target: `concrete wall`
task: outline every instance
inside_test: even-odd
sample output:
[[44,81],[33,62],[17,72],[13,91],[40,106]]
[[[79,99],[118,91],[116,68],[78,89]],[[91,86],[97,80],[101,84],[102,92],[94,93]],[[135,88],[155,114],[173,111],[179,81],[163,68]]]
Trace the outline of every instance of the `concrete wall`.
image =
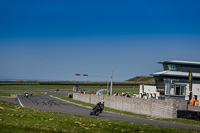
[[74,93],[73,95],[73,99],[83,101],[83,102],[95,104],[99,102],[100,102],[103,98],[105,102],[105,106],[111,108],[120,110],[125,111],[132,112],[134,113],[147,115],[160,118],[177,118],[177,110],[186,110],[187,108],[187,102],[185,101],[179,101],[172,99],[161,100],[157,99],[145,99],[133,97],[129,98],[120,96],[100,96],[91,94],[86,94]]
[[195,111],[200,112],[200,108],[195,106],[188,106],[188,110],[193,111]]

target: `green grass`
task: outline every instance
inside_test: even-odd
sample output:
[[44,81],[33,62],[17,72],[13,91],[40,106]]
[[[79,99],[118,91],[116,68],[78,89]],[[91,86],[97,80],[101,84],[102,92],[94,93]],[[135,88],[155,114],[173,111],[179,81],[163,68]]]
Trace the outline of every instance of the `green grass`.
[[3,91],[10,90],[37,90],[52,89],[71,89],[74,87],[71,85],[0,85],[0,90],[5,90]]
[[0,96],[9,96],[7,97],[11,96],[11,93],[8,93],[0,92]]
[[[133,93],[138,94],[139,92],[139,88],[127,88],[121,87],[123,88],[113,88],[113,93],[111,94],[113,94],[115,90],[120,96],[122,92],[127,93],[128,91],[131,95],[132,97],[133,95]],[[94,94],[94,90],[92,91],[91,91],[88,89],[86,89],[86,94]],[[105,91],[104,93],[106,93]]]
[[200,126],[200,121],[191,120],[187,119],[180,118],[172,119],[167,119],[155,118],[155,120],[159,120],[173,123],[178,123],[187,124]]
[[[11,93],[16,93],[16,94],[24,92],[25,90],[27,91],[31,90],[40,91],[48,90],[65,89],[73,89],[74,85],[0,85],[0,96],[10,96]],[[120,95],[122,91],[126,92],[129,91],[132,96],[133,91],[135,93],[139,93],[139,88],[138,90],[137,86],[113,86],[113,92],[116,91],[117,91]],[[79,86],[84,89],[85,89],[87,94],[93,94],[95,90],[96,91],[100,89],[100,86],[90,86],[84,85],[86,86]],[[34,92],[34,94],[40,94],[40,92]],[[107,86],[102,86],[103,89],[107,88]]]
[[5,133],[24,133],[28,132],[37,133],[43,132],[41,133],[62,132],[88,132],[86,133],[93,132],[102,132],[106,133],[111,132],[124,132],[147,133],[151,132],[162,133],[197,133],[197,131],[191,130],[169,128],[152,126],[141,124],[137,124],[125,122],[109,120],[103,120],[96,118],[90,118],[81,116],[71,115],[60,113],[51,112],[35,110],[20,107],[20,106],[15,104],[1,101],[0,104],[0,132]]
[[[0,85],[0,91],[5,91],[16,90],[14,91],[19,90],[46,90],[53,89],[51,90],[62,89],[73,89],[74,85]],[[118,90],[128,90],[126,91],[131,90],[139,87],[137,86],[113,86],[113,91]],[[89,92],[94,89],[94,90],[98,90],[102,87],[100,86],[90,86],[84,85],[86,86],[79,86],[83,89],[84,89]],[[103,89],[107,89],[107,86],[102,86]]]
[[[168,122],[177,123],[187,124],[200,126],[200,121],[196,121],[192,120],[179,118],[169,119],[159,118],[151,117],[146,115],[131,113],[132,112],[122,111],[118,110],[106,107],[105,106],[104,111],[107,111],[121,114],[128,115],[141,118],[150,119],[164,121]],[[86,103],[81,101],[75,100],[66,96],[53,95],[56,97],[69,101],[74,103],[79,104],[83,106],[94,107],[94,104]]]

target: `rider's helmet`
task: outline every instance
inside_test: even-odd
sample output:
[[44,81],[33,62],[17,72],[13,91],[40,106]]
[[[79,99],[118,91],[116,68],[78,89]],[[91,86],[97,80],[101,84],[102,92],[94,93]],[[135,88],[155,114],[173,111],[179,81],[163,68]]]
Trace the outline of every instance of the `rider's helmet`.
[[101,104],[104,104],[104,100],[102,98]]

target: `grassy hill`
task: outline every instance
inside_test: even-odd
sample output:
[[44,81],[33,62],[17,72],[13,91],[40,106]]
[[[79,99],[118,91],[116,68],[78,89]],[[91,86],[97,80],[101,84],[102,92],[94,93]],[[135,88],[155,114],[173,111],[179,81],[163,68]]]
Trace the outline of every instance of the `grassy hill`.
[[142,82],[146,84],[155,84],[155,80],[154,77],[140,76],[136,76],[136,77],[129,79],[123,82],[128,83],[142,83]]

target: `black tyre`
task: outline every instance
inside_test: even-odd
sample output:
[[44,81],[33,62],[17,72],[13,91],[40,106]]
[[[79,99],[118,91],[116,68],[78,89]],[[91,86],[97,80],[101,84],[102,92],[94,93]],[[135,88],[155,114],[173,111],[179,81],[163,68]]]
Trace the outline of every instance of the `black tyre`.
[[90,112],[90,115],[93,115],[93,112]]
[[97,117],[100,113],[100,111],[97,111],[96,114]]

